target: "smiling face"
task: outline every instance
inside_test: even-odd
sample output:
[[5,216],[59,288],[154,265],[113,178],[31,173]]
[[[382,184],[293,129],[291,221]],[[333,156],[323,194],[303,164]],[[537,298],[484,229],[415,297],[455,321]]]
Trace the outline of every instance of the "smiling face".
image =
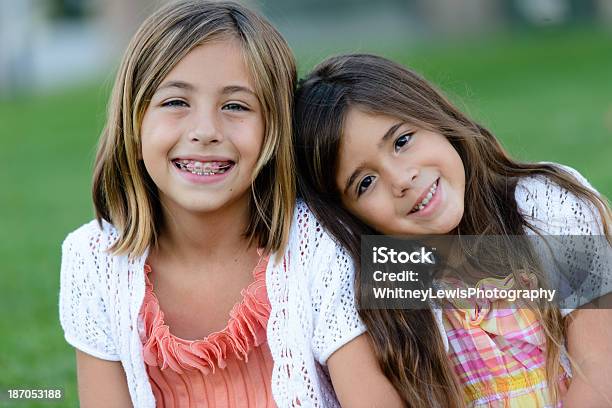
[[465,177],[463,164],[457,152],[446,138],[440,134],[417,128],[394,117],[370,114],[356,108],[350,108],[346,117],[340,149],[336,183],[346,208],[364,222],[383,234],[392,235],[445,234],[454,229],[459,223],[463,215],[464,205]]
[[171,71],[156,90],[144,114],[141,130],[141,153],[146,169],[159,191],[162,208],[174,212],[184,210],[195,212],[211,212],[237,205],[246,207],[253,173],[263,142],[265,127],[261,106],[244,60],[242,50],[238,42],[233,40],[215,41],[198,46],[189,52]]

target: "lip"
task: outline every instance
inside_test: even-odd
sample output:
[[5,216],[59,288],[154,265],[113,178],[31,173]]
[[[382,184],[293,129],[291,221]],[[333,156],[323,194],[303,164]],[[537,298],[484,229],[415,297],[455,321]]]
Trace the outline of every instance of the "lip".
[[[233,171],[236,166],[236,162],[230,158],[225,156],[205,155],[197,155],[191,154],[189,155],[180,155],[171,159],[171,165],[180,177],[193,184],[215,184],[224,181]],[[180,170],[174,163],[174,162],[179,160],[190,160],[202,162],[231,162],[232,164],[230,168],[226,171],[224,173],[212,175],[198,175],[185,171]]]
[[434,184],[440,179],[438,178],[432,182],[422,193],[415,201],[411,209],[413,208],[425,198]]
[[[411,217],[426,217],[434,213],[441,202],[443,193],[441,179],[439,178],[433,182],[415,202],[413,206],[407,215]],[[437,186],[436,191],[429,202],[425,208],[416,212],[412,213],[410,212],[415,205],[423,200],[433,185],[433,184],[437,182]]]
[[203,162],[226,161],[236,162],[232,159],[226,156],[210,155],[204,155],[190,154],[188,155],[179,155],[175,157],[171,158],[171,161],[182,160],[190,160]]

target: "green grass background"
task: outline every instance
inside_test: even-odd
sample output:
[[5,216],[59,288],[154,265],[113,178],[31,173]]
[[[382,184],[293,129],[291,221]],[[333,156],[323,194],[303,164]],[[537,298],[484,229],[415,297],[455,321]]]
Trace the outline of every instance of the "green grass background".
[[[0,392],[0,406],[77,406],[74,351],[65,343],[58,321],[57,300],[59,285],[60,245],[67,233],[93,217],[90,195],[90,181],[96,141],[104,122],[106,101],[110,86],[107,80],[43,96],[24,96],[0,102]],[[494,37],[476,42],[439,45],[408,50],[386,47],[384,54],[416,69],[446,92],[459,106],[494,132],[513,155],[524,160],[561,162],[579,169],[603,195],[612,197],[612,35],[586,27],[567,31],[549,30]],[[65,390],[65,400],[57,403],[7,401],[7,388],[58,388]],[[302,53],[298,59],[304,72],[320,59],[318,55]]]

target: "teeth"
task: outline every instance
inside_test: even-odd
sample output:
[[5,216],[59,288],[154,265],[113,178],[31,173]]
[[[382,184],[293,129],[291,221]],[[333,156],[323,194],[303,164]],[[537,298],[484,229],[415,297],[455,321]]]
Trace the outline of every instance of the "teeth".
[[437,190],[438,182],[436,181],[432,186],[429,191],[428,193],[423,200],[414,207],[411,212],[414,212],[422,210],[429,202]]
[[218,174],[222,174],[231,168],[232,164],[227,162],[202,162],[190,160],[176,160],[175,165],[181,170],[190,172],[190,173],[202,176],[208,176]]

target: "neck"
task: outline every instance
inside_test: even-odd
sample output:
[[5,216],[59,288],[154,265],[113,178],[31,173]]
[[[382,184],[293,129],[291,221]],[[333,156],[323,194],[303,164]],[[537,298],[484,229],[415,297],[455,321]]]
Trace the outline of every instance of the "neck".
[[202,213],[191,212],[183,210],[174,210],[169,206],[165,206],[163,223],[160,229],[158,244],[155,249],[156,255],[178,259],[183,263],[192,264],[201,264],[206,259],[212,262],[221,261],[234,258],[248,250],[248,239],[243,235],[249,220],[248,198],[212,212]]

